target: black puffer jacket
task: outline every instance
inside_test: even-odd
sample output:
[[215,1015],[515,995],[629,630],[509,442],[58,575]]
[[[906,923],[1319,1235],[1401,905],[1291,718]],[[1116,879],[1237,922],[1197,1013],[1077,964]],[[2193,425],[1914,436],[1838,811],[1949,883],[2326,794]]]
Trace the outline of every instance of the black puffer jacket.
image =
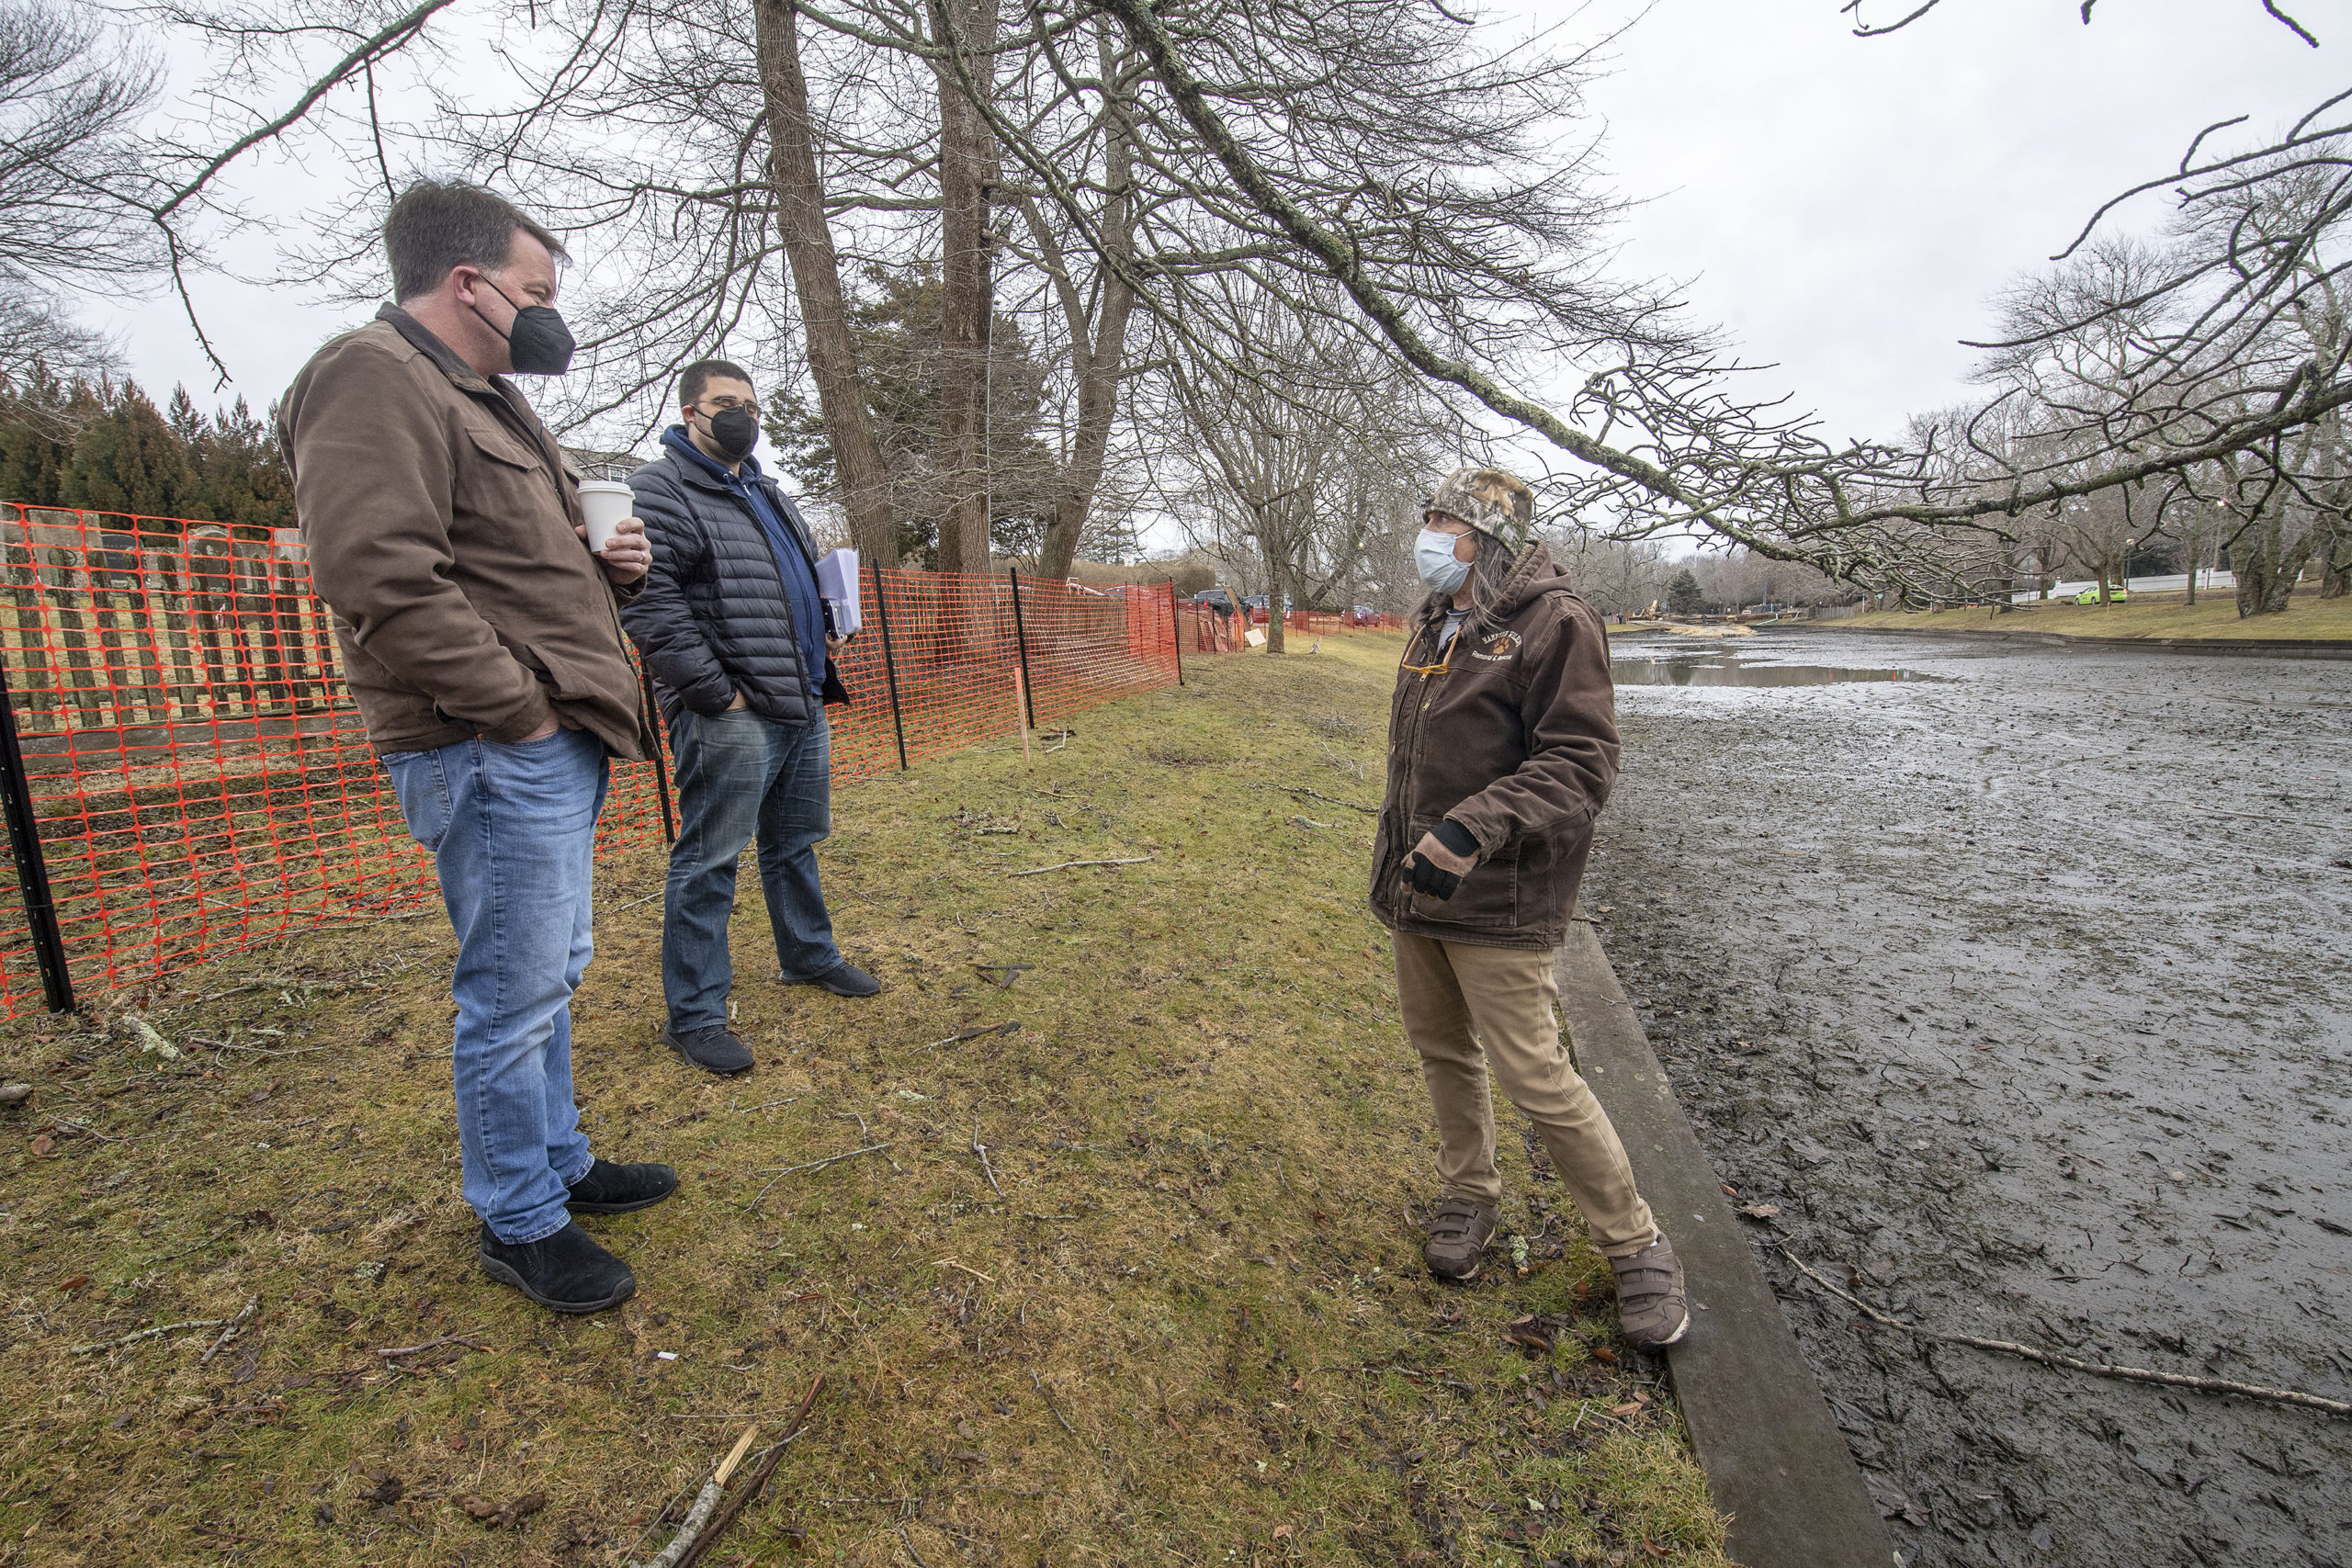
[[[805,725],[816,716],[786,592],[766,536],[748,504],[699,467],[667,455],[635,470],[628,479],[652,551],[653,562],[640,592],[621,616],[651,674],[665,719],[673,724],[682,706],[709,717],[727,709],[740,688],[752,711],[773,722]],[[814,549],[806,524],[772,479],[761,475],[755,481],[764,489],[813,570]],[[822,676],[825,703],[847,700],[830,659]]]

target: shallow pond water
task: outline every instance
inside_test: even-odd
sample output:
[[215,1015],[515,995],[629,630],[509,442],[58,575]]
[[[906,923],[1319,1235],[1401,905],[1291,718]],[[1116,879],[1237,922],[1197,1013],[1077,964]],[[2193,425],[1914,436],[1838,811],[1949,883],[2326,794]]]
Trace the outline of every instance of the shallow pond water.
[[1611,677],[1617,685],[1666,685],[1693,687],[1788,687],[1847,683],[1883,683],[1950,681],[1953,677],[1931,675],[1903,668],[1825,666],[1812,664],[1767,662],[1726,658],[1710,653],[1695,656],[1611,660]]

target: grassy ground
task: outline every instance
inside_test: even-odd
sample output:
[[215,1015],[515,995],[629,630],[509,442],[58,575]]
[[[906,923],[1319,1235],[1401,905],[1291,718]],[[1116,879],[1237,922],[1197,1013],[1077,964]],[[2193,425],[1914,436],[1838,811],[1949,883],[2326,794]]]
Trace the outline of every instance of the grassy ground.
[[[806,1433],[710,1562],[1143,1563],[1722,1562],[1722,1534],[1657,1367],[1615,1339],[1608,1271],[1513,1122],[1504,1149],[1532,1272],[1459,1291],[1425,1279],[1408,1208],[1426,1193],[1431,1145],[1378,931],[1361,901],[1370,818],[1278,784],[1374,801],[1394,637],[1347,636],[1309,655],[1193,660],[1191,686],[1092,711],[1029,768],[1005,745],[841,790],[823,867],[843,943],[887,987],[862,1003],[777,985],[752,879],[736,925],[738,1026],[763,1061],[740,1082],[694,1073],[659,1045],[659,857],[612,864],[601,887],[600,951],[576,1007],[580,1096],[602,1153],[675,1163],[685,1182],[663,1208],[587,1224],[638,1269],[639,1293],[617,1312],[559,1320],[481,1276],[458,1186],[447,1062],[450,943],[437,914],[282,942],[64,1024],[34,1018],[0,1032],[0,1079],[35,1084],[31,1105],[1,1112],[0,1563],[614,1563],[650,1554],[715,1458],[752,1416],[772,1438],[820,1373],[827,1379]],[[210,1327],[76,1354],[145,1326],[231,1316],[252,1299],[256,1315],[213,1356]],[[1129,855],[1148,863],[1012,878],[1025,866]],[[135,1005],[184,1055],[144,1053],[124,1012]],[[778,1176],[786,1168],[880,1143],[878,1152]],[[1504,1337],[1528,1314],[1552,1349]]]
[[2194,607],[2186,604],[2186,594],[2136,595],[2123,604],[2081,606],[2067,603],[2025,604],[2006,615],[1991,609],[1880,613],[1823,625],[1838,627],[1916,627],[1940,630],[1990,626],[2008,630],[2030,630],[2075,636],[2220,638],[2352,639],[2352,596],[2324,600],[2309,594],[2295,595],[2285,613],[2242,619],[2229,592],[2201,592]]

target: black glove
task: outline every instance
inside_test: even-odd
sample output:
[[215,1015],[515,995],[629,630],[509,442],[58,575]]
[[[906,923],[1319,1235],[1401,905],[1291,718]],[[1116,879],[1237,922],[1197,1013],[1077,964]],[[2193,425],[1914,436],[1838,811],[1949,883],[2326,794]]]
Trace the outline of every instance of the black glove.
[[1416,852],[1409,854],[1405,863],[1405,873],[1414,891],[1442,900],[1449,900],[1459,887],[1461,876],[1440,867]]
[[[1404,870],[1415,891],[1441,900],[1449,900],[1461,886],[1462,874],[1446,871],[1416,852],[1409,853]],[[1475,859],[1478,847],[1476,838],[1465,829],[1450,819],[1443,819],[1430,831],[1446,848],[1459,855]]]

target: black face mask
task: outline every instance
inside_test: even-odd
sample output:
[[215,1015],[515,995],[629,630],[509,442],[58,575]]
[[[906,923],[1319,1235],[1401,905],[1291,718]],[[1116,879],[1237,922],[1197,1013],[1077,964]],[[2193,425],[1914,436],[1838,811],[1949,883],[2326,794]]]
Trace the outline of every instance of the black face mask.
[[[565,373],[576,346],[574,337],[558,311],[550,306],[518,306],[511,329],[501,333],[510,345],[510,363],[514,372],[538,375],[560,375]],[[482,280],[512,306],[515,302],[485,276]],[[475,313],[494,331],[500,330],[475,307]]]
[[757,444],[760,424],[755,414],[745,409],[729,409],[707,419],[708,434],[714,444],[729,461],[740,461],[750,454]]

